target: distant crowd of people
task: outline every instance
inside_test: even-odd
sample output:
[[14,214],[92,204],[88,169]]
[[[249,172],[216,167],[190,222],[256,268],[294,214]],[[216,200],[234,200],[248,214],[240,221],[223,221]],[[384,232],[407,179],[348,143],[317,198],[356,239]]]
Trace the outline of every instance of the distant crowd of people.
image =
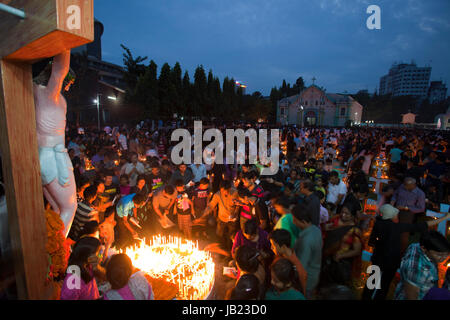
[[[157,234],[174,234],[206,244],[219,243],[225,265],[236,271],[226,276],[220,274],[226,284],[222,297],[233,300],[376,299],[438,299],[449,296],[449,271],[443,285],[439,287],[439,269],[448,261],[450,246],[448,238],[433,229],[450,218],[448,214],[441,219],[425,220],[425,210],[440,211],[440,204],[449,204],[449,160],[448,139],[440,131],[396,130],[358,127],[341,129],[281,127],[280,170],[271,176],[261,175],[262,164],[173,164],[170,157],[174,143],[170,139],[174,126],[157,128],[149,121],[143,121],[134,127],[105,128],[101,131],[70,127],[66,137],[77,183],[78,207],[69,235],[73,244],[69,264],[81,266],[84,286],[79,290],[68,289],[65,279],[61,299],[151,299],[155,296],[143,272],[135,269],[126,255],[116,253],[121,249]],[[388,181],[380,190],[376,214],[367,213],[364,205],[373,192],[369,177],[373,175],[375,161],[382,156],[389,166]],[[365,288],[360,294],[355,284],[363,272],[361,265],[363,250],[372,252],[371,263],[381,268],[381,287],[376,289]],[[109,282],[107,291],[98,291],[97,282]],[[395,291],[388,292],[397,274]],[[220,123],[216,128],[223,130],[230,128]],[[364,240],[364,232],[370,235]]]

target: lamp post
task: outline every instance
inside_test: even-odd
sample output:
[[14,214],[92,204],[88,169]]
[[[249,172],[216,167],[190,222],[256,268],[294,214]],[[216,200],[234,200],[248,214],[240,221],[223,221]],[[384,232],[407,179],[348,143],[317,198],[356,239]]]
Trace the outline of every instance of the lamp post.
[[299,108],[300,116],[300,120],[301,128],[303,128],[303,121],[304,123],[303,118],[303,112],[304,108],[302,104]]
[[100,98],[101,94],[97,94],[97,98],[98,99],[94,100],[94,104],[95,102],[97,106],[98,120],[98,129],[100,132],[100,111],[99,113],[100,105]]
[[[102,96],[102,94],[97,94],[97,99],[94,100],[94,102],[97,106],[97,110],[98,124],[98,129],[100,132],[100,96]],[[108,96],[107,98],[110,100],[117,101],[117,97],[113,96]]]

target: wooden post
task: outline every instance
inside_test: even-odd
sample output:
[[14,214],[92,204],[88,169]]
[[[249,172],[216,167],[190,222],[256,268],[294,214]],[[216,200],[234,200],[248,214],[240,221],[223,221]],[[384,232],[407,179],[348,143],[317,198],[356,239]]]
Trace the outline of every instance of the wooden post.
[[0,12],[0,87],[0,143],[5,181],[8,216],[18,295],[20,299],[49,299],[52,295],[53,287],[46,284],[46,278],[48,262],[46,247],[47,236],[36,134],[36,125],[31,66],[33,62],[59,54],[63,51],[93,41],[93,0],[0,0],[0,2],[25,11],[27,17],[22,20],[6,13]]

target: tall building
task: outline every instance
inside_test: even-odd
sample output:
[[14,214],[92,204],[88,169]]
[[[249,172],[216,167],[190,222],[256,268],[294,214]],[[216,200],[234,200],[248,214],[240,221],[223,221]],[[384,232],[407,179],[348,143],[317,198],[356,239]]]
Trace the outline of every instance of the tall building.
[[431,81],[430,86],[428,92],[428,100],[430,104],[433,104],[438,103],[446,99],[447,95],[447,88],[445,84],[441,81]]
[[[69,121],[73,122],[88,123],[92,124],[97,122],[100,113],[100,124],[122,123],[131,119],[135,119],[140,117],[142,110],[137,106],[131,105],[125,101],[126,84],[123,78],[124,67],[102,60],[102,37],[104,30],[103,24],[99,21],[95,19],[94,28],[94,42],[79,47],[72,50],[73,57],[78,53],[86,56],[88,69],[83,90],[82,95],[71,95],[67,93],[68,108],[67,117]],[[73,58],[71,64],[76,74],[83,73],[83,66],[75,65]],[[97,109],[97,98],[99,98],[99,104]]]
[[99,81],[105,85],[113,86],[116,89],[124,94],[124,89],[126,85],[123,79],[123,73],[124,69],[120,66],[107,62],[102,60],[102,45],[101,38],[103,34],[104,30],[103,24],[99,21],[95,19],[94,28],[94,41],[85,45],[76,48],[72,50],[72,54],[81,53],[87,54],[89,62],[89,67],[98,72],[99,77]]
[[236,81],[235,84],[236,93],[239,87],[240,88],[242,89],[242,94],[245,95],[246,93],[246,88],[248,87],[239,81]]
[[382,95],[390,94],[393,96],[401,96],[410,95],[419,98],[426,98],[428,93],[428,89],[431,72],[432,67],[419,67],[413,62],[410,64],[403,63],[399,64],[394,64],[387,75],[381,77],[380,82],[379,94]]
[[313,84],[309,87],[304,89],[300,94],[285,98],[277,102],[277,121],[283,125],[312,126],[344,126],[350,123],[360,123],[363,110],[362,106],[348,94],[326,93],[324,90]]

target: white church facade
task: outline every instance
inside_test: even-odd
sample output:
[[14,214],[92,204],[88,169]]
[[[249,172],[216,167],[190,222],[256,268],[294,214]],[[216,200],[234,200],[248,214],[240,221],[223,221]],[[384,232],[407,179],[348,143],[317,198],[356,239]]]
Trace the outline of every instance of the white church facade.
[[363,107],[349,95],[345,94],[326,93],[326,92],[314,84],[309,87],[304,89],[300,94],[282,99],[277,104],[277,122],[283,125],[312,126],[344,126],[350,123],[360,123],[362,117]]

